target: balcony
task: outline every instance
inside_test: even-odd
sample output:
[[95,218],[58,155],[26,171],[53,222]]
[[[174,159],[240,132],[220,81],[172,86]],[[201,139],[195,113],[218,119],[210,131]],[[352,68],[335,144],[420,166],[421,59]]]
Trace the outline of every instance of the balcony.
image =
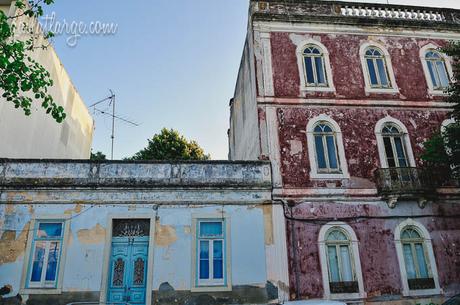
[[387,200],[389,207],[393,208],[399,199],[413,200],[417,200],[422,208],[426,205],[427,200],[432,199],[436,194],[436,190],[450,175],[443,170],[439,169],[425,169],[409,167],[403,168],[384,168],[376,170],[375,174],[375,178],[378,194]]

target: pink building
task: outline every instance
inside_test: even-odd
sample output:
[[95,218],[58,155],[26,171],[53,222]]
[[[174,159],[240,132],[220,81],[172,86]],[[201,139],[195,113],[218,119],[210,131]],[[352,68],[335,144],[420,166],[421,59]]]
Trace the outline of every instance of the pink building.
[[451,59],[439,51],[449,40],[460,40],[460,10],[391,5],[299,0],[251,0],[247,37],[231,109],[229,139],[231,160],[269,159],[272,163],[273,181],[273,198],[280,204],[273,208],[273,217],[279,221],[274,233],[273,255],[268,255],[267,264],[280,263],[279,271],[267,275],[278,289],[280,299],[324,298],[345,300],[350,303],[421,304],[440,304],[449,296],[460,293],[460,189],[455,181],[445,181],[447,176],[440,169],[427,172],[422,166],[423,143],[437,130],[449,124],[449,104],[443,102],[444,92],[452,75]]

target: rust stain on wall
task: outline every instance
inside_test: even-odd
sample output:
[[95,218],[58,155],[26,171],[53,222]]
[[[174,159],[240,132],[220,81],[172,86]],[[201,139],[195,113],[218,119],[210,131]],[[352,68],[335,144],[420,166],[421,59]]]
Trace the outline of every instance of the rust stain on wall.
[[6,204],[5,208],[5,212],[7,215],[10,214],[14,213],[15,209],[15,205],[13,204]]
[[83,204],[79,203],[77,203],[73,209],[69,209],[64,211],[64,214],[69,215],[73,214],[74,213],[78,214],[79,213],[81,212],[84,206]]
[[29,231],[30,222],[29,221],[16,239],[16,231],[6,231],[2,233],[0,240],[0,265],[7,263],[12,263],[16,261],[24,252],[26,247],[28,233]]
[[100,224],[95,224],[97,225],[90,229],[83,229],[78,231],[77,234],[78,239],[80,243],[85,244],[99,244],[104,242],[105,241],[105,237],[106,231]]
[[176,230],[173,226],[167,225],[161,225],[160,221],[161,220],[157,219],[155,225],[156,225],[155,230],[155,244],[160,247],[166,247],[174,243],[177,239]]

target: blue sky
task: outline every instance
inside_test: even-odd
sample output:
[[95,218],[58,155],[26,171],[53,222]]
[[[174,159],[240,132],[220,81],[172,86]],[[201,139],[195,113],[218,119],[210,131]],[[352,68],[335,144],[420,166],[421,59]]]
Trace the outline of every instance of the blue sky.
[[[227,133],[229,113],[228,103],[233,93],[246,32],[248,0],[135,0],[131,1],[89,0],[68,1],[56,0],[54,5],[46,9],[48,13],[55,12],[57,21],[81,21],[87,24],[97,21],[119,24],[117,33],[110,36],[82,36],[75,47],[69,47],[64,36],[56,36],[54,44],[57,52],[84,101],[89,105],[108,95],[108,89],[114,90],[117,96],[117,114],[141,124],[137,127],[117,122],[115,145],[115,159],[131,156],[146,145],[147,139],[164,127],[177,129],[188,138],[196,140],[214,159],[227,159]],[[96,128],[93,143],[94,150],[110,155],[110,119],[95,113]],[[389,3],[453,7],[460,8],[459,0],[409,0],[393,1]]]

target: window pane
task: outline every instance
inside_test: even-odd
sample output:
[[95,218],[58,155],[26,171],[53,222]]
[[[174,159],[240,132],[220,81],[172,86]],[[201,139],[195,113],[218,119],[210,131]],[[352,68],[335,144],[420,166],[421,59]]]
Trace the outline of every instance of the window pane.
[[207,241],[200,241],[200,257],[199,278],[202,279],[208,279],[209,277],[209,242]]
[[322,136],[315,136],[316,154],[317,154],[318,168],[323,169],[327,168],[325,156],[325,153],[322,140]]
[[429,278],[427,265],[426,262],[423,246],[422,244],[415,244],[416,253],[417,257],[418,266],[421,278]]
[[330,282],[340,282],[339,272],[338,265],[338,260],[335,246],[328,246],[328,254],[330,277]]
[[209,237],[222,236],[223,234],[222,222],[200,222],[200,237]]
[[308,85],[309,84],[313,84],[315,83],[314,78],[313,68],[312,63],[312,58],[310,57],[305,57],[306,75]]
[[42,273],[44,260],[45,252],[45,247],[46,243],[44,242],[36,242],[34,256],[32,264],[31,278],[30,281],[33,282],[40,282]]
[[431,79],[434,88],[440,87],[438,86],[440,85],[437,80],[437,75],[436,77],[435,72],[433,68],[433,62],[431,61],[427,61],[427,64]]
[[388,165],[390,167],[394,167],[396,166],[394,158],[393,151],[391,143],[391,139],[388,137],[384,137],[383,139],[384,141],[385,151],[387,159]]
[[214,241],[213,246],[213,259],[214,257],[213,266],[213,278],[216,279],[222,279],[223,277],[223,242],[221,241]]
[[404,244],[403,247],[404,258],[405,262],[407,275],[408,279],[414,279],[416,278],[416,274],[415,267],[413,259],[411,245],[409,244]]
[[62,223],[40,223],[37,235],[40,238],[52,238],[61,237],[62,233]]
[[49,253],[48,258],[48,262],[46,274],[45,279],[47,281],[55,281],[56,279],[57,270],[60,251],[60,243],[58,242],[52,242],[50,245]]
[[317,82],[320,84],[324,84],[326,83],[325,79],[323,63],[323,58],[321,57],[316,57],[315,59],[317,78]]
[[437,61],[437,68],[441,84],[442,87],[444,88],[448,87],[449,83],[449,79],[447,73],[444,62],[442,61]]
[[377,77],[376,76],[376,72],[374,66],[373,60],[371,59],[367,59],[368,70],[370,78],[371,84],[374,85],[378,85]]
[[342,267],[342,281],[353,281],[352,269],[351,264],[350,255],[348,246],[345,245],[340,247]]
[[329,161],[331,170],[332,169],[338,169],[338,164],[336,152],[336,148],[334,136],[327,136],[326,139]]
[[403,147],[402,140],[400,137],[395,137],[394,140],[398,159],[400,168],[401,167],[407,167],[407,163]]
[[383,59],[377,59],[377,67],[378,67],[381,84],[382,86],[387,87],[388,87],[389,83],[387,77],[385,64]]

